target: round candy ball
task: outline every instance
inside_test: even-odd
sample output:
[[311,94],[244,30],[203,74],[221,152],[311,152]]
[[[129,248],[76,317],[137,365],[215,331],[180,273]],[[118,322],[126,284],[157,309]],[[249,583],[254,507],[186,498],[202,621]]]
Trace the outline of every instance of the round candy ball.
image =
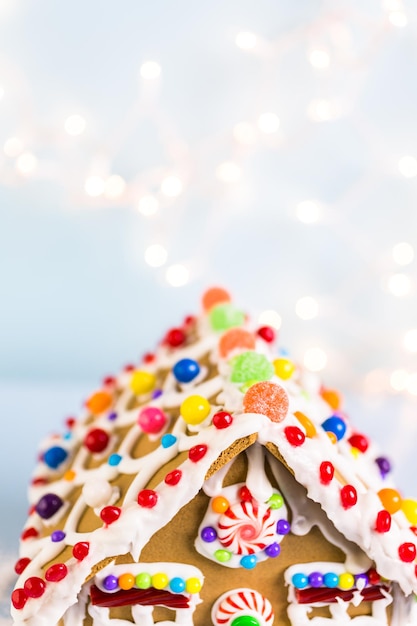
[[156,434],[160,432],[165,426],[167,422],[167,417],[164,412],[160,409],[156,407],[150,407],[150,406],[142,409],[139,414],[138,419],[138,423],[143,432],[150,434]]
[[41,497],[35,507],[36,511],[42,519],[49,519],[60,509],[63,504],[62,500],[57,494],[48,493]]
[[341,440],[344,436],[346,432],[346,424],[344,420],[340,417],[335,414],[324,421],[322,424],[323,429],[327,432],[332,432],[336,436],[337,440]]
[[59,446],[53,446],[46,451],[43,456],[43,460],[46,465],[52,469],[56,469],[67,459],[68,455],[67,451],[63,448]]
[[197,377],[200,372],[200,367],[197,361],[188,358],[184,358],[179,361],[174,365],[173,370],[174,375],[178,382],[183,383],[189,383]]

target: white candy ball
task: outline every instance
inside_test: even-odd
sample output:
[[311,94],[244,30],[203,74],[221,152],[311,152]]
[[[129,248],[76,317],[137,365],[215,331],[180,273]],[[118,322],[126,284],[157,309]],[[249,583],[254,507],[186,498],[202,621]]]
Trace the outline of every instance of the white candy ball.
[[94,508],[106,505],[109,502],[112,495],[112,487],[109,482],[103,479],[94,479],[85,483],[82,492],[86,504]]

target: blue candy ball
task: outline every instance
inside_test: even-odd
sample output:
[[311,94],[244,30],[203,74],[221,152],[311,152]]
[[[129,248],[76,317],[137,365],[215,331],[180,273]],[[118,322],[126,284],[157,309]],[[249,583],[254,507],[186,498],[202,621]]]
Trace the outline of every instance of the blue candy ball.
[[297,573],[292,576],[292,583],[294,587],[298,589],[302,589],[308,586],[308,577],[301,573]]
[[179,577],[174,577],[174,578],[170,580],[169,586],[172,592],[175,593],[180,593],[184,591],[186,586],[185,580]]
[[56,469],[67,459],[68,455],[67,451],[63,448],[59,446],[53,446],[46,451],[43,456],[43,460],[47,466],[52,469]]
[[344,420],[337,415],[333,415],[324,421],[322,424],[323,429],[327,432],[332,432],[336,436],[337,440],[341,440],[344,436],[346,432],[346,424]]
[[257,558],[256,555],[246,555],[240,559],[240,564],[243,568],[248,569],[252,569],[256,566],[257,562]]
[[173,372],[178,382],[182,383],[186,383],[191,382],[195,378],[196,378],[200,371],[200,367],[198,363],[194,360],[188,358],[184,358],[176,363],[173,368]]
[[324,574],[323,581],[325,586],[329,588],[334,588],[338,586],[339,579],[338,575],[332,572],[331,572]]

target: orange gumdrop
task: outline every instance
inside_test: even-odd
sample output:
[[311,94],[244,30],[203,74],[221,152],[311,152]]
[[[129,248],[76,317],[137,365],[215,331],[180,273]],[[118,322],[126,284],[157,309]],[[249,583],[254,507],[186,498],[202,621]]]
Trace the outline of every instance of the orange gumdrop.
[[287,414],[289,405],[288,395],[283,387],[274,383],[268,381],[264,381],[255,384],[250,387],[243,398],[243,404],[245,413],[257,413],[265,415],[273,422],[279,422],[283,421]]
[[378,493],[378,495],[384,508],[391,514],[395,513],[401,509],[402,500],[401,496],[397,490],[389,488],[384,488],[386,489],[381,489]]
[[320,393],[321,397],[326,401],[333,410],[337,410],[341,408],[342,403],[342,399],[340,393],[335,390],[323,388]]
[[241,328],[232,328],[223,334],[219,341],[219,353],[222,358],[225,358],[231,352],[236,349],[241,348],[245,350],[255,350],[255,338],[253,334]]
[[86,402],[86,406],[93,415],[98,415],[111,407],[112,403],[112,396],[108,393],[104,391],[98,391],[91,396]]
[[206,312],[210,311],[213,307],[217,305],[226,303],[231,301],[231,297],[228,291],[220,287],[212,287],[206,291],[203,295],[202,299],[202,303],[203,307]]

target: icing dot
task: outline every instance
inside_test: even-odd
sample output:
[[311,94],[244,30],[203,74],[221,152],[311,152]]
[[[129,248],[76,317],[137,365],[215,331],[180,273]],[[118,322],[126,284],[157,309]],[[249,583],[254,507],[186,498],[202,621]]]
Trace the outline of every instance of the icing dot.
[[173,435],[169,433],[162,436],[161,440],[161,444],[164,449],[168,448],[175,444],[177,440],[177,438]]
[[305,434],[298,427],[294,426],[289,426],[284,429],[285,435],[289,443],[294,447],[300,446],[304,443],[305,439]]
[[115,453],[109,456],[108,463],[110,466],[115,466],[119,465],[122,459],[122,456],[116,453]]
[[347,509],[353,507],[357,502],[357,492],[355,488],[351,485],[346,485],[341,488],[340,493],[340,497],[343,508]]
[[416,557],[416,547],[414,543],[407,542],[400,545],[398,549],[399,558],[404,562],[408,563],[414,561]]
[[291,581],[294,587],[298,589],[303,589],[308,586],[308,577],[301,573],[297,573],[292,576],[292,577]]
[[231,381],[237,383],[244,383],[248,381],[265,381],[270,379],[273,375],[274,369],[271,363],[264,355],[252,351],[248,351],[234,357],[231,362],[232,368]]
[[239,615],[239,616],[232,620],[230,624],[230,626],[261,626],[260,622],[256,617],[248,615]]
[[183,383],[188,383],[198,376],[200,372],[200,367],[197,361],[188,358],[184,358],[179,361],[174,365],[173,369],[173,373],[178,382]]
[[354,587],[355,582],[355,578],[354,577],[351,573],[345,572],[341,574],[340,573],[338,585],[339,588],[344,590],[348,590]]
[[39,533],[38,532],[35,528],[31,527],[29,527],[22,532],[21,537],[22,540],[26,540],[32,538],[37,537]]
[[174,469],[174,470],[170,472],[165,476],[164,481],[167,485],[174,486],[178,484],[181,479],[182,475],[182,471],[178,469]]
[[321,572],[316,571],[309,574],[308,579],[309,585],[314,588],[318,588],[322,586],[323,582],[323,576]]
[[104,391],[98,391],[91,396],[85,403],[88,410],[94,415],[98,415],[109,409],[112,403],[112,396],[108,392]]
[[331,408],[331,409],[336,410],[340,409],[342,403],[342,399],[340,393],[335,390],[322,388],[320,392],[321,397],[324,399]]
[[203,309],[207,312],[215,306],[222,303],[230,302],[231,297],[228,291],[220,287],[212,287],[205,292],[202,297],[202,303]]
[[202,585],[200,580],[196,577],[192,577],[186,580],[186,591],[189,593],[193,594],[198,593],[201,589]]
[[224,331],[234,327],[238,327],[244,325],[245,317],[244,313],[236,308],[232,304],[224,303],[223,304],[219,304],[212,308],[209,314],[209,317],[212,328],[216,331]]
[[54,446],[49,449],[44,453],[43,460],[46,465],[52,469],[56,469],[67,459],[68,455],[67,451],[63,448],[58,446]]
[[244,485],[239,489],[238,494],[239,499],[244,502],[248,502],[252,501],[252,495],[250,491],[247,486]]
[[290,524],[287,520],[283,519],[278,520],[276,527],[277,533],[277,534],[282,535],[287,535],[290,531]]
[[232,558],[232,553],[227,550],[221,549],[214,551],[214,556],[218,561],[222,563],[227,562]]
[[179,328],[171,328],[165,336],[164,342],[170,346],[171,348],[175,348],[180,346],[184,344],[186,340],[186,336],[184,332]]
[[149,489],[145,489],[140,491],[137,497],[138,504],[142,507],[147,508],[152,508],[156,506],[158,499],[158,494],[153,490]]
[[210,413],[211,407],[207,399],[199,395],[191,395],[184,400],[181,405],[180,410],[181,415],[186,423],[191,425],[195,425],[199,424],[207,418]]
[[86,448],[92,453],[99,453],[105,450],[108,445],[110,437],[108,433],[102,429],[97,428],[89,431],[85,437],[83,443]]
[[417,501],[409,499],[404,499],[401,503],[401,508],[407,519],[410,524],[417,524]]
[[135,578],[132,574],[128,573],[123,573],[125,574],[120,575],[118,579],[118,585],[121,589],[126,590],[132,589],[135,583]]
[[389,512],[385,510],[380,510],[377,515],[375,530],[380,533],[385,533],[389,531],[391,527],[391,516]]
[[265,554],[270,558],[276,558],[280,553],[280,545],[276,542],[271,544],[265,548]]
[[369,444],[369,440],[363,435],[358,433],[349,437],[348,441],[352,447],[353,447],[359,450],[360,452],[365,453],[368,448]]
[[19,610],[23,609],[26,603],[28,598],[23,588],[16,588],[12,593],[11,597],[12,603],[15,609]]
[[195,463],[199,461],[204,457],[207,452],[208,448],[206,444],[202,444],[194,446],[189,450],[189,457],[190,461],[195,462]]
[[270,509],[276,510],[282,507],[284,502],[282,495],[278,493],[274,493],[268,500],[267,503]]
[[271,382],[266,381],[254,384],[246,393],[243,399],[244,413],[256,413],[265,415],[273,422],[281,422],[287,415],[289,403],[288,396],[283,387]]
[[269,343],[273,343],[274,342],[276,337],[276,333],[274,329],[272,327],[268,326],[261,326],[257,331],[257,335],[262,338],[265,342]]
[[333,479],[334,475],[334,468],[333,464],[329,461],[323,461],[320,466],[320,479],[321,483],[326,485],[330,483]]
[[256,343],[254,335],[248,331],[241,328],[232,328],[223,334],[219,341],[219,353],[222,358],[226,358],[233,350],[242,349],[251,350],[255,350]]
[[150,434],[156,434],[160,432],[165,426],[167,422],[167,417],[164,412],[160,409],[156,407],[144,407],[140,412],[138,418],[138,423],[143,432]]
[[137,588],[142,589],[147,589],[151,587],[152,583],[152,579],[150,575],[150,574],[143,572],[139,574],[138,574],[135,579],[135,584]]
[[67,566],[63,563],[56,563],[48,568],[45,573],[45,579],[49,582],[58,582],[62,580],[67,576],[68,572]]
[[74,557],[75,558],[80,561],[81,561],[85,558],[86,558],[89,552],[89,543],[87,542],[77,542],[73,547],[72,553]]
[[305,431],[307,437],[311,438],[315,436],[317,432],[315,427],[314,425],[308,417],[301,412],[297,411],[293,413],[297,419],[303,427]]
[[112,591],[118,588],[118,578],[113,575],[109,575],[104,578],[102,583],[104,588],[108,591]]
[[14,569],[16,573],[16,574],[20,575],[25,570],[27,566],[31,561],[31,559],[27,557],[21,557],[16,563]]
[[46,585],[45,581],[43,579],[34,576],[27,579],[24,584],[24,591],[27,596],[31,598],[38,598],[42,596],[45,591]]
[[215,427],[216,428],[220,430],[220,429],[224,429],[230,426],[233,422],[233,418],[231,414],[227,412],[223,411],[220,411],[213,416],[212,422]]
[[214,512],[221,514],[228,510],[229,506],[229,502],[225,497],[221,496],[214,497],[211,503],[211,507]]
[[274,371],[277,376],[283,380],[288,380],[293,374],[295,370],[295,365],[291,360],[284,358],[278,358],[273,361],[273,365]]
[[170,589],[173,593],[182,593],[185,589],[186,585],[185,580],[179,577],[175,577],[170,580],[170,581],[169,585]]
[[168,584],[169,580],[168,576],[164,573],[157,573],[152,576],[152,586],[157,589],[164,589]]
[[375,461],[379,468],[382,478],[386,478],[385,477],[391,470],[391,464],[389,460],[385,457],[379,457],[375,459]]
[[325,586],[329,588],[334,588],[338,586],[339,580],[339,576],[335,573],[331,572],[327,572],[329,573],[324,574],[323,581]]
[[115,522],[120,516],[122,511],[121,508],[113,506],[105,506],[100,512],[100,517],[105,524],[109,525]]
[[66,534],[64,531],[60,530],[56,530],[52,532],[51,537],[52,542],[59,542],[63,540],[66,536]]
[[103,479],[97,478],[88,480],[83,486],[82,493],[83,497],[87,505],[94,508],[103,506],[107,504],[112,496],[113,490],[109,482]]
[[256,566],[257,562],[257,556],[253,554],[249,554],[251,555],[246,555],[241,558],[240,560],[240,564],[243,568],[248,569],[252,569]]
[[216,531],[213,527],[207,526],[202,529],[200,535],[203,541],[207,543],[210,543],[216,540],[217,536],[217,532]]
[[346,430],[346,424],[344,420],[338,416],[334,415],[326,419],[322,424],[323,429],[327,432],[332,432],[336,436],[337,440],[341,440],[345,434]]
[[155,387],[156,383],[156,379],[154,375],[146,371],[142,370],[136,370],[133,374],[130,381],[130,387],[134,394],[139,395],[145,394],[151,392]]
[[60,509],[63,504],[63,502],[59,496],[55,494],[49,493],[41,497],[37,504],[36,503],[35,509],[39,516],[44,519],[49,519]]
[[378,495],[384,508],[390,513],[393,514],[400,510],[401,506],[401,497],[398,491],[390,488],[386,488],[379,491]]

